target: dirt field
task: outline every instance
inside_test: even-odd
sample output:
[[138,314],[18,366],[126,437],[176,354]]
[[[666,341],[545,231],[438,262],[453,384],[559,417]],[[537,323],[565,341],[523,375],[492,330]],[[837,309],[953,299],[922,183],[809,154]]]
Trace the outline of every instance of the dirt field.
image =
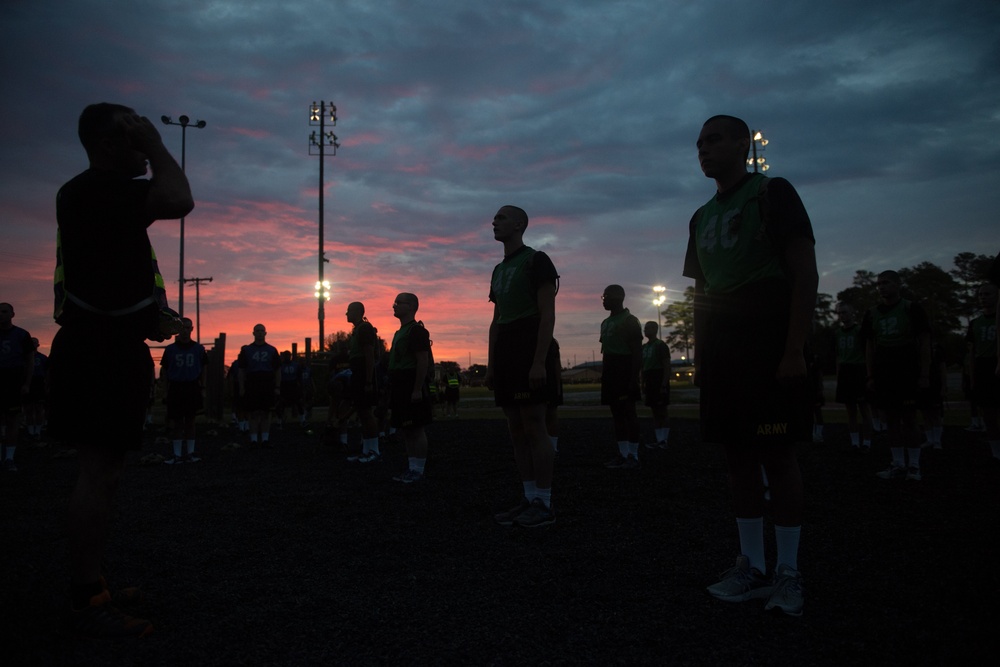
[[615,451],[609,418],[563,420],[554,496],[557,524],[531,531],[494,525],[491,515],[515,503],[520,493],[502,420],[440,420],[429,428],[431,452],[425,481],[408,487],[390,480],[404,465],[399,444],[384,444],[385,461],[367,466],[346,463],[341,449],[296,429],[275,433],[273,448],[224,448],[237,437],[225,431],[198,439],[204,462],[185,465],[141,464],[140,456],[168,448],[152,444],[133,456],[123,484],[106,569],[112,585],[140,585],[146,597],[139,615],[152,619],[157,630],[145,641],[83,643],[65,635],[64,509],[76,465],[55,446],[22,445],[18,451],[20,472],[0,474],[3,649],[5,665],[322,665],[433,664],[450,665],[631,664],[754,665],[991,664],[998,651],[1000,468],[979,437],[949,426],[943,450],[925,450],[923,482],[886,482],[873,476],[889,459],[884,449],[868,456],[849,451],[843,425],[828,426],[827,443],[801,445],[808,507],[800,557],[808,603],[801,619],[767,614],[759,601],[733,605],[711,599],[703,588],[734,560],[738,546],[720,450],[700,444],[694,420],[674,420],[669,451],[643,451],[640,471],[607,470],[602,465]]

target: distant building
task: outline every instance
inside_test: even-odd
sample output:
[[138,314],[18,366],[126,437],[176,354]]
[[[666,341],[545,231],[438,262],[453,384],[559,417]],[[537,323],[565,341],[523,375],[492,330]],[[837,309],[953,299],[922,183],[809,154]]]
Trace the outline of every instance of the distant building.
[[595,362],[587,362],[562,371],[562,377],[563,383],[575,384],[584,383],[600,383],[603,370],[603,366],[602,362],[593,361]]

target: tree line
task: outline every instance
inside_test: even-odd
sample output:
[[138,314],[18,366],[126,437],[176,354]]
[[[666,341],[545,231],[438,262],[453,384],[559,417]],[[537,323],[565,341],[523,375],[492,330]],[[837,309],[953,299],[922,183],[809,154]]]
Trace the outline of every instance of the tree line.
[[[961,363],[965,354],[965,331],[970,320],[978,314],[977,288],[985,279],[994,257],[964,251],[954,257],[952,269],[946,270],[930,262],[924,262],[897,270],[902,281],[904,298],[920,304],[927,312],[936,344],[942,345],[948,365]],[[852,304],[860,314],[875,306],[879,300],[875,287],[877,273],[865,269],[855,272],[851,285],[835,294],[818,293],[810,347],[826,373],[833,372],[835,364],[834,339],[836,323],[835,304],[842,302]],[[690,359],[694,344],[694,287],[690,286],[685,289],[683,300],[669,305],[662,311],[665,332],[663,337],[675,355]]]

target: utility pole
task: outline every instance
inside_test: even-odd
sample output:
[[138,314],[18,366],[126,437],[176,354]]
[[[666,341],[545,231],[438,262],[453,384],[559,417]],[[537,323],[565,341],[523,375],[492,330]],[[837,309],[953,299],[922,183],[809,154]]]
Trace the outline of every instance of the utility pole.
[[196,291],[196,341],[200,344],[200,284],[203,282],[212,282],[213,278],[212,277],[204,278],[197,277],[195,278],[187,278],[182,280],[182,284],[185,283],[191,282],[195,283]]

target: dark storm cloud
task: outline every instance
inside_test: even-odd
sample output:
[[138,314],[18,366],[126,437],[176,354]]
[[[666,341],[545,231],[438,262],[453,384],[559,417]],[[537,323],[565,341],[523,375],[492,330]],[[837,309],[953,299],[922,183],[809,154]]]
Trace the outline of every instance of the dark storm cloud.
[[[302,309],[305,329],[310,327],[308,290],[276,296],[287,285],[310,284],[316,269],[318,158],[308,156],[308,105],[321,99],[338,105],[340,150],[325,162],[326,215],[331,274],[344,292],[392,288],[385,275],[421,287],[431,309],[437,296],[484,309],[482,281],[499,252],[488,223],[498,205],[518,202],[532,215],[531,242],[550,251],[564,275],[561,303],[585,309],[559,311],[565,345],[592,345],[590,330],[601,309],[587,299],[607,283],[627,284],[630,294],[666,281],[675,298],[687,283],[679,276],[689,216],[713,191],[698,169],[694,145],[702,120],[718,112],[740,115],[771,140],[765,154],[776,175],[786,176],[798,187],[815,223],[824,292],[844,288],[856,269],[934,261],[947,267],[956,252],[995,253],[1000,123],[1000,5],[986,0],[945,3],[655,1],[457,3],[450,1],[343,1],[116,3],[82,0],[50,9],[45,2],[7,2],[0,32],[4,162],[0,209],[4,225],[23,225],[15,246],[0,252],[9,273],[0,275],[32,304],[18,313],[50,328],[48,285],[33,278],[51,271],[53,192],[84,163],[75,138],[75,117],[89,101],[122,100],[155,119],[169,148],[179,154],[180,129],[159,124],[159,114],[208,120],[206,129],[188,131],[187,158],[198,206],[190,218],[189,262],[221,276],[212,286],[220,304],[236,304],[256,280],[267,303]],[[155,241],[167,272],[176,264],[176,229],[158,225]],[[225,276],[240,289],[228,295]]]

